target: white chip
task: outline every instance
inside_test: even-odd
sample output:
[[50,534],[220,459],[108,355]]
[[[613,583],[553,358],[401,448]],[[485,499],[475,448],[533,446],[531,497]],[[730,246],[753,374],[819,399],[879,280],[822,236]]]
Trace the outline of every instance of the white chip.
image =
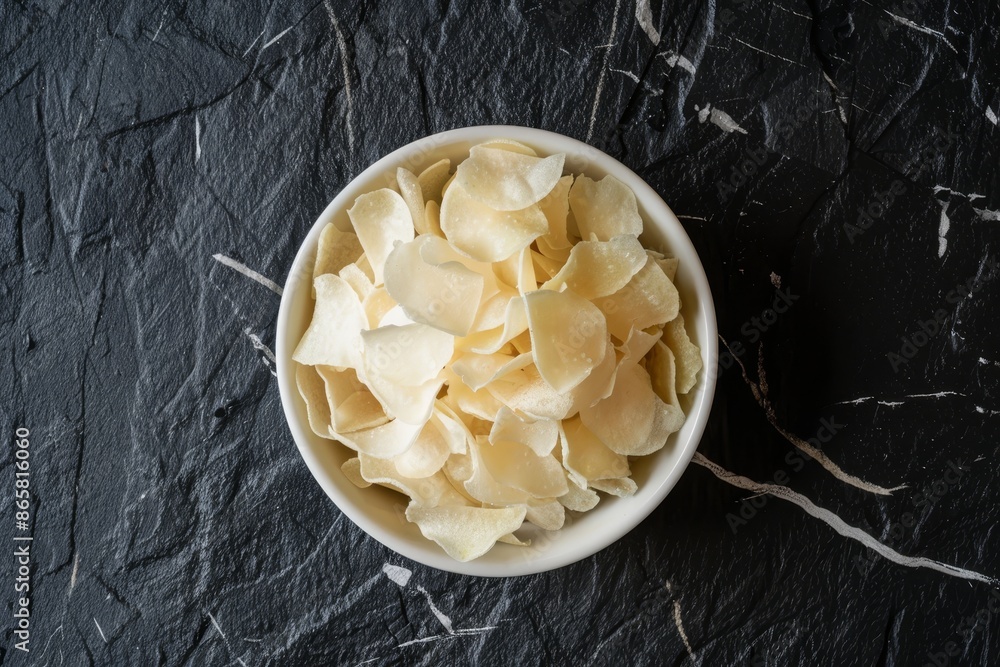
[[479,437],[477,441],[479,455],[493,479],[507,487],[522,491],[535,498],[550,498],[560,496],[568,491],[565,474],[560,463],[551,455],[539,456],[527,446],[516,442],[502,441],[492,444],[484,438]]
[[556,392],[565,393],[580,384],[604,358],[608,337],[606,321],[600,310],[589,301],[571,292],[557,292],[549,290],[538,290],[527,294],[524,298],[535,364],[540,374]]
[[357,261],[363,251],[360,241],[355,233],[340,231],[334,224],[330,223],[323,228],[319,239],[316,259],[314,265],[313,278],[326,274],[337,274],[344,267]]
[[397,245],[387,258],[384,269],[385,286],[389,293],[413,321],[425,324],[456,336],[464,336],[469,333],[479,308],[484,286],[484,277],[458,262],[435,263],[427,257],[435,258],[440,253],[422,252],[432,244],[447,244],[444,240],[432,235],[422,235],[410,242]]
[[547,195],[538,203],[549,222],[549,232],[537,240],[541,251],[543,243],[548,251],[567,251],[572,247],[568,237],[567,224],[569,205],[568,197],[574,179],[570,174],[561,178]]
[[450,179],[450,161],[446,158],[438,161],[421,171],[417,178],[419,184],[422,192],[422,197],[425,202],[435,201],[436,203],[440,203],[444,184]]
[[451,453],[449,442],[443,435],[438,420],[433,417],[425,425],[413,445],[406,451],[393,459],[393,463],[400,474],[408,478],[421,479],[431,476],[441,470]]
[[679,314],[676,318],[663,326],[663,340],[670,348],[673,353],[676,367],[676,392],[685,395],[696,384],[697,376],[703,365],[700,348],[692,342],[687,333],[683,316]]
[[410,424],[421,425],[429,419],[435,398],[444,382],[438,375],[452,356],[454,339],[447,334],[421,323],[402,326],[389,325],[362,333],[364,352],[364,372],[367,384],[385,408],[387,414]]
[[597,493],[590,489],[582,489],[574,484],[569,484],[567,493],[557,499],[566,509],[578,512],[586,512],[591,510],[599,503],[600,499]]
[[469,445],[469,463],[471,467],[471,473],[462,484],[467,493],[481,503],[500,506],[526,503],[529,497],[528,493],[502,482],[495,477],[483,454],[484,445],[489,446],[485,438],[481,436]]
[[520,142],[514,140],[503,138],[496,138],[482,143],[477,146],[480,148],[487,148],[505,150],[530,156],[537,156],[537,152],[530,147]]
[[344,475],[354,484],[359,488],[367,488],[372,484],[364,479],[361,473],[361,465],[359,457],[351,457],[341,465],[341,469]]
[[456,174],[456,184],[466,190],[473,199],[499,211],[517,211],[536,204],[552,190],[561,178],[565,156],[557,154],[544,158],[535,157],[518,152],[485,146],[476,146],[471,149],[470,156],[459,165]]
[[355,431],[350,433],[338,433],[331,431],[331,436],[358,452],[378,459],[391,459],[406,451],[415,441],[422,429],[422,425],[414,425],[395,419],[377,427]]
[[373,396],[367,386],[360,381],[354,369],[339,369],[328,366],[316,366],[319,375],[325,383],[325,392],[331,415],[327,437],[330,432],[341,433],[349,433],[360,430],[373,428],[386,423],[389,419],[378,400]]
[[292,358],[301,364],[359,368],[361,364],[361,331],[368,329],[368,320],[356,293],[350,285],[336,275],[327,274],[317,277],[314,284],[316,292],[316,303],[311,323],[297,346]]
[[451,557],[461,562],[470,561],[488,552],[500,538],[508,535],[519,528],[523,522],[526,511],[523,506],[497,509],[470,507],[449,507],[427,508],[412,504],[406,509],[406,516],[409,521],[416,523],[425,537],[434,541]]
[[373,270],[373,281],[376,286],[383,283],[382,268],[386,259],[397,241],[406,242],[414,239],[414,228],[412,218],[407,204],[399,194],[387,187],[373,192],[359,196],[348,213],[358,237]]
[[459,357],[451,366],[454,371],[471,390],[477,391],[509,373],[525,367],[533,362],[533,356],[529,353],[513,356],[496,353],[484,355],[468,352]]
[[456,342],[457,348],[480,354],[492,354],[497,352],[515,337],[528,329],[528,321],[523,297],[514,297],[509,299],[505,309],[503,325],[493,329],[474,333]]
[[391,488],[407,495],[417,504],[424,507],[434,507],[440,504],[463,503],[459,495],[454,492],[450,483],[444,474],[440,473],[421,479],[414,479],[400,473],[392,461],[359,454],[360,472],[364,480],[372,484],[379,484]]
[[376,289],[371,281],[363,271],[355,264],[348,264],[340,270],[338,274],[340,278],[349,284],[362,302]]
[[556,499],[529,499],[527,506],[527,510],[525,520],[545,530],[554,531],[562,528],[565,521],[565,507]]
[[562,422],[563,432],[565,436],[562,440],[562,463],[570,473],[578,475],[589,482],[596,480],[625,477],[631,474],[627,457],[616,453],[611,450],[583,424],[580,418],[576,417]]
[[489,443],[496,445],[505,442],[513,442],[527,446],[538,456],[543,457],[549,455],[553,450],[559,438],[559,422],[554,420],[524,418],[520,417],[505,405],[497,414],[489,435]]
[[456,249],[476,260],[486,262],[502,261],[531,244],[534,239],[548,231],[548,223],[540,208],[533,204],[519,210],[505,211],[495,210],[474,198],[456,181],[446,192],[442,203],[440,224],[443,233]]
[[402,167],[398,167],[396,175],[397,183],[402,197],[410,213],[414,229],[417,234],[425,234],[431,231],[425,219],[425,209],[423,193],[417,177],[412,172]]
[[573,395],[557,392],[543,379],[534,366],[530,365],[521,370],[515,371],[489,384],[486,388],[498,401],[519,413],[534,419],[562,419],[570,415],[574,409]]
[[543,285],[543,289],[561,290],[564,286],[580,296],[591,300],[610,295],[623,288],[642,267],[647,261],[647,255],[637,238],[627,235],[617,236],[606,242],[596,241],[583,241],[573,246],[567,261],[560,271],[550,280]]
[[297,388],[306,405],[308,422],[313,432],[320,437],[330,438],[329,430],[331,419],[330,407],[327,398],[324,382],[314,367],[299,364],[296,369],[296,382]]
[[635,196],[631,189],[615,177],[608,175],[599,181],[595,181],[583,175],[577,177],[569,193],[569,203],[582,239],[589,240],[594,235],[601,241],[607,241],[616,236],[625,234],[637,237],[642,233],[643,225],[638,209]]
[[606,316],[609,332],[623,342],[632,328],[641,329],[665,323],[675,318],[679,311],[680,303],[678,291],[655,261],[647,261],[643,266],[622,289],[609,296],[598,300],[597,305]]
[[594,480],[590,483],[591,488],[619,497],[629,497],[635,494],[638,489],[638,487],[634,480],[628,477],[621,478]]

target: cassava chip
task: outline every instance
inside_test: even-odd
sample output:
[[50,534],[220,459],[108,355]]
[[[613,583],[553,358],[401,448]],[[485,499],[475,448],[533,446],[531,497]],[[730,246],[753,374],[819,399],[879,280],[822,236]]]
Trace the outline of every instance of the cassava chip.
[[437,420],[432,417],[425,425],[417,439],[410,448],[392,460],[399,474],[409,478],[418,479],[429,477],[440,471],[452,452],[448,442],[443,436]]
[[676,288],[666,276],[655,261],[647,261],[643,266],[622,289],[609,296],[597,300],[597,305],[607,318],[607,324],[609,332],[622,341],[626,340],[631,328],[645,329],[651,326],[668,322],[677,316],[680,306],[679,295]]
[[296,369],[296,383],[298,390],[306,405],[307,411],[307,417],[310,427],[315,434],[325,438],[331,438],[329,432],[331,417],[330,407],[327,399],[325,385],[316,368],[300,364]]
[[484,355],[469,352],[459,357],[452,365],[454,371],[471,390],[477,391],[507,374],[525,367],[534,362],[530,353],[513,356],[496,353]]
[[361,332],[369,327],[367,318],[356,293],[349,284],[336,275],[325,274],[315,278],[316,302],[312,320],[291,358],[300,364],[358,368],[361,364]]
[[504,260],[530,244],[534,239],[548,231],[548,223],[540,208],[533,204],[518,210],[499,211],[475,199],[456,181],[444,195],[440,215],[440,225],[445,236],[457,250],[478,261],[495,262]]
[[356,199],[354,206],[347,211],[373,272],[373,281],[376,286],[383,283],[382,271],[385,261],[396,242],[406,242],[414,239],[414,226],[407,204],[399,194],[387,187],[374,192],[362,195]]
[[396,177],[400,194],[406,204],[411,216],[413,228],[417,234],[426,234],[431,231],[425,220],[425,210],[423,192],[416,176],[412,172],[402,167],[398,167]]
[[621,478],[594,480],[590,482],[590,486],[594,489],[600,491],[619,497],[628,497],[634,495],[639,488],[633,479],[627,477]]
[[420,172],[417,178],[419,184],[421,188],[422,197],[425,202],[435,201],[436,203],[440,203],[444,184],[448,181],[451,176],[450,171],[450,161],[446,158],[436,162]]
[[437,376],[452,356],[454,339],[450,335],[422,324],[412,324],[402,326],[390,325],[363,332],[362,336],[364,351],[364,372],[366,380],[372,391],[386,409],[387,414],[410,424],[421,425],[429,419],[435,398],[444,381]]
[[583,175],[577,177],[569,193],[569,204],[582,239],[589,240],[595,236],[600,241],[607,241],[616,236],[625,234],[637,237],[642,233],[643,225],[638,209],[634,193],[624,183],[609,174],[599,181],[595,181]]
[[563,440],[562,461],[567,470],[578,475],[589,482],[596,480],[625,477],[631,474],[627,458],[610,450],[605,444],[584,425],[578,416],[564,421],[562,426],[565,436]]
[[503,442],[513,442],[527,446],[539,457],[547,456],[552,452],[559,438],[559,422],[547,419],[539,419],[521,418],[508,407],[503,406],[497,414],[489,434],[489,443],[497,445]]
[[596,241],[583,241],[573,246],[567,262],[555,276],[543,285],[544,289],[559,290],[565,287],[582,297],[591,300],[610,295],[625,287],[647,261],[647,256],[639,240],[631,235],[617,236],[606,242]]
[[410,478],[400,473],[392,461],[359,454],[360,470],[363,479],[372,484],[379,484],[396,490],[409,496],[415,504],[425,507],[434,507],[442,503],[449,504],[457,502],[461,503],[460,497],[455,493],[446,477],[440,473],[421,479]]
[[703,365],[700,348],[692,342],[687,333],[683,316],[679,314],[676,318],[667,323],[663,328],[663,340],[673,353],[676,370],[676,392],[682,394],[687,394],[696,383],[697,375]]
[[522,491],[535,498],[549,498],[562,495],[568,491],[565,474],[559,462],[551,455],[539,456],[527,446],[516,442],[503,441],[492,444],[481,436],[477,441],[480,457],[493,479],[507,487]]
[[533,499],[528,501],[525,520],[545,530],[554,531],[562,528],[565,521],[565,508],[559,501],[554,499],[548,500],[535,500]]
[[608,333],[605,318],[599,309],[587,300],[569,291],[559,292],[543,289],[526,294],[524,298],[535,364],[540,374],[555,391],[565,393],[580,384],[604,358]]
[[367,488],[372,484],[364,479],[361,473],[361,465],[359,457],[352,457],[342,464],[341,469],[344,475],[354,484],[359,488]]
[[497,509],[470,507],[445,507],[429,508],[411,504],[406,511],[406,516],[409,521],[416,523],[425,537],[434,541],[451,557],[461,562],[470,561],[488,552],[500,538],[512,533],[523,524],[526,511],[523,506]]
[[561,154],[541,158],[518,152],[485,146],[474,146],[470,152],[470,157],[459,165],[456,174],[456,184],[460,186],[476,201],[498,211],[517,211],[536,204],[553,189],[561,178],[565,156]]
[[599,502],[600,498],[597,493],[590,489],[582,489],[574,484],[569,484],[567,493],[557,499],[566,509],[578,512],[586,512],[592,510]]
[[386,260],[384,272],[385,287],[412,321],[427,325],[456,336],[465,336],[469,333],[479,308],[484,286],[484,277],[455,260],[439,264],[427,259],[434,254],[421,252],[427,245],[447,242],[435,236],[422,235],[410,242],[398,244]]
[[339,273],[344,267],[357,261],[363,251],[360,241],[356,234],[339,230],[334,224],[330,223],[323,228],[320,236],[313,274],[314,279],[320,275]]

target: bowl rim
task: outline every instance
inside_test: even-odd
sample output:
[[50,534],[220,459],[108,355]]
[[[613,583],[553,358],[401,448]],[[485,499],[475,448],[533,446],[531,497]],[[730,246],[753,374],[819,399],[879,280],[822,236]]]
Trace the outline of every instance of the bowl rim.
[[[297,448],[313,477],[336,506],[361,530],[396,553],[427,566],[453,573],[486,577],[510,577],[541,573],[566,566],[598,553],[630,532],[659,506],[689,466],[706,428],[716,388],[718,349],[717,319],[711,289],[700,258],[683,225],[659,194],[631,169],[599,149],[576,139],[542,129],[510,125],[481,125],[453,129],[429,135],[400,147],[375,162],[346,183],[316,219],[301,242],[285,281],[276,323],[275,357],[280,398],[285,419]],[[683,442],[678,439],[679,456],[672,469],[660,480],[650,479],[649,483],[658,485],[644,503],[622,516],[612,529],[590,538],[582,545],[564,549],[564,553],[548,554],[546,558],[523,559],[502,568],[475,560],[460,563],[444,553],[414,552],[406,539],[365,516],[365,512],[346,496],[331,478],[311,448],[308,428],[294,407],[298,394],[289,366],[292,362],[287,333],[294,291],[302,281],[307,262],[311,262],[321,229],[336,211],[349,207],[354,183],[367,181],[405,162],[407,157],[424,150],[462,142],[475,143],[498,137],[510,138],[530,144],[534,140],[565,145],[567,154],[583,155],[588,165],[593,161],[604,171],[618,178],[633,190],[650,225],[673,227],[672,251],[686,263],[700,307],[698,321],[687,324],[701,332],[703,368],[685,423],[694,423]],[[620,499],[607,497],[606,502]]]

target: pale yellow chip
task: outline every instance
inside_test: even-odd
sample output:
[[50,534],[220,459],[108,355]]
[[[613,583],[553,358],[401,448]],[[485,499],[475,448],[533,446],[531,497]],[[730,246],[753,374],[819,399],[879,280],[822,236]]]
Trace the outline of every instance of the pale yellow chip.
[[609,339],[606,344],[605,358],[596,366],[588,377],[569,393],[573,396],[573,407],[569,414],[574,414],[584,407],[589,407],[598,401],[607,397],[613,390],[615,377],[618,367],[618,358],[614,347]]
[[[478,502],[496,506],[522,504],[527,502],[530,496],[527,492],[513,487],[508,484],[497,479],[494,475],[484,456],[484,445],[489,446],[484,436],[478,436],[475,441],[470,442],[468,461],[471,470],[462,484],[466,492]],[[454,470],[452,474],[463,475],[465,471]]]
[[367,276],[357,265],[352,263],[342,268],[338,274],[340,278],[349,284],[358,296],[359,300],[363,301],[376,289],[371,281]]
[[325,274],[315,278],[316,301],[312,321],[296,348],[292,358],[301,364],[359,368],[361,364],[361,331],[368,329],[368,320],[355,291],[349,284],[336,275]]
[[325,384],[314,366],[298,365],[296,369],[296,385],[301,396],[306,405],[308,422],[313,432],[320,437],[331,438],[329,431],[331,420],[330,406],[327,400]]
[[339,273],[342,268],[357,261],[363,252],[360,241],[355,233],[340,231],[334,224],[330,223],[323,228],[319,240],[313,274],[314,279],[319,275]]
[[454,371],[471,390],[477,391],[509,373],[525,367],[534,361],[530,353],[516,356],[504,355],[499,353],[484,355],[468,352],[461,355],[451,366]]
[[569,204],[582,239],[589,240],[594,236],[601,241],[608,241],[612,238],[623,234],[637,237],[643,232],[643,223],[639,214],[635,196],[631,189],[615,177],[608,175],[599,181],[595,181],[581,174],[576,179],[569,193]]
[[479,144],[478,147],[505,150],[530,156],[537,156],[537,152],[530,147],[518,141],[505,138],[496,138]]
[[540,208],[533,204],[519,210],[503,211],[496,210],[475,199],[456,181],[448,190],[442,202],[440,225],[445,236],[457,250],[476,260],[486,262],[497,262],[505,259],[531,244],[534,239],[548,231],[548,223]]
[[496,541],[503,543],[521,547],[529,547],[531,544],[531,540],[522,540],[513,533],[501,537]]
[[434,235],[422,235],[410,242],[398,244],[388,257],[384,269],[385,287],[410,319],[456,336],[466,336],[471,329],[479,308],[484,286],[484,277],[456,261],[437,264],[427,259],[437,253],[423,252],[429,245],[448,243]]
[[668,258],[657,259],[655,260],[660,267],[671,282],[675,282],[676,273],[679,265],[679,260],[676,258],[666,257]]
[[597,305],[606,317],[608,329],[612,335],[622,341],[626,340],[631,329],[645,329],[651,326],[668,322],[678,315],[680,304],[679,295],[676,288],[663,272],[655,261],[647,261],[643,266],[622,289],[609,296],[599,299]]
[[457,412],[472,416],[483,420],[492,421],[502,406],[499,400],[484,388],[476,391],[468,387],[452,369],[445,369],[443,374],[448,384],[448,392],[445,399],[456,408]]
[[406,509],[406,516],[409,521],[416,523],[425,537],[434,541],[451,557],[461,562],[470,561],[488,552],[499,539],[514,532],[523,524],[526,511],[523,506],[497,509],[470,507],[447,507],[427,508],[412,504]]
[[559,422],[555,420],[522,418],[505,405],[497,414],[489,434],[489,443],[496,445],[505,442],[513,442],[527,446],[539,457],[547,456],[552,453],[559,438]]
[[423,324],[411,324],[402,326],[390,325],[363,332],[364,370],[366,383],[385,408],[387,414],[410,424],[421,425],[429,419],[435,399],[444,382],[438,375],[452,356],[454,339],[450,335]]
[[489,384],[484,391],[488,391],[502,404],[521,414],[534,419],[562,419],[570,415],[574,409],[574,400],[572,394],[556,392],[540,375],[533,364],[511,373]]
[[473,199],[493,209],[500,211],[517,211],[536,204],[552,190],[561,178],[565,156],[558,154],[543,158],[528,155],[518,152],[485,146],[474,146],[470,152],[470,157],[460,164],[456,172],[456,184],[461,186]]
[[641,365],[635,364],[621,370],[617,375],[614,389],[609,397],[588,408],[580,410],[580,417],[584,425],[612,451],[625,456],[642,456],[650,454],[662,448],[670,434],[680,428],[685,417],[677,406],[665,403],[654,391],[648,374]]
[[541,200],[539,204],[549,223],[549,231],[537,240],[540,250],[543,243],[548,251],[568,251],[571,246],[567,229],[567,221],[569,209],[569,193],[573,183],[573,176],[569,175],[560,178],[550,192]]
[[517,296],[509,299],[505,309],[503,325],[490,330],[477,332],[471,335],[456,341],[456,347],[464,351],[469,351],[479,354],[492,354],[497,352],[515,337],[528,329],[528,320],[525,308],[525,303],[522,297]]
[[628,477],[621,478],[594,480],[590,482],[590,486],[594,489],[600,491],[619,497],[629,497],[635,494],[638,489],[638,487],[634,480]]
[[364,479],[361,473],[361,465],[359,457],[352,457],[342,464],[341,469],[346,478],[359,488],[367,488],[372,484]]
[[425,425],[417,439],[410,448],[393,459],[393,463],[400,474],[408,478],[417,479],[423,479],[437,473],[442,469],[451,453],[451,448],[447,439],[443,436],[439,421],[433,417]]
[[326,395],[331,415],[328,432],[347,433],[376,427],[386,423],[389,419],[381,405],[365,384],[360,381],[354,369],[339,369],[328,366],[315,366],[316,370],[325,383]]
[[425,203],[424,214],[425,222],[428,229],[428,233],[440,237],[445,238],[440,226],[440,204],[436,201],[430,200]]
[[568,259],[559,272],[543,285],[543,289],[560,290],[565,287],[584,298],[592,300],[613,294],[627,285],[634,275],[643,267],[648,258],[640,242],[634,236],[622,235],[605,242],[597,241],[583,241],[573,246]]
[[383,283],[382,268],[395,243],[414,240],[414,228],[412,218],[407,204],[399,194],[387,187],[359,196],[348,213],[373,272],[373,283],[377,286]]
[[625,341],[618,349],[622,355],[619,361],[619,367],[629,364],[639,363],[653,348],[657,341],[661,340],[662,330],[656,329],[654,333],[650,333],[644,330],[632,328],[629,333]]
[[596,480],[625,477],[631,474],[627,457],[613,452],[592,432],[585,426],[578,416],[562,422],[564,437],[562,441],[562,463],[570,473],[578,475],[589,482]]
[[502,441],[492,444],[486,439],[481,437],[477,439],[479,456],[493,478],[504,486],[522,491],[534,498],[550,498],[560,496],[568,491],[565,474],[560,463],[551,455],[539,456],[527,446],[516,442]]
[[362,304],[368,322],[369,328],[375,328],[379,326],[382,320],[388,312],[398,305],[395,300],[391,297],[386,289],[382,286],[374,289],[372,293],[365,298]]
[[565,508],[557,499],[530,499],[528,503],[525,520],[542,529],[552,531],[559,530],[563,527],[565,520]]
[[439,204],[441,200],[443,186],[451,178],[450,167],[450,161],[446,158],[434,163],[422,171],[417,177],[422,193],[422,197],[425,202],[429,202],[433,201]]
[[414,229],[417,234],[424,234],[429,233],[430,229],[425,219],[425,209],[423,193],[417,177],[410,171],[400,166],[395,174],[400,193],[410,213]]
[[562,393],[568,392],[582,382],[604,358],[608,336],[606,321],[600,310],[589,301],[569,291],[559,292],[543,289],[526,294],[524,298],[535,364],[540,374],[555,391]]
[[566,509],[578,512],[586,512],[592,510],[599,503],[600,498],[596,492],[590,489],[582,489],[574,484],[569,484],[567,493],[557,499]]
[[696,384],[698,372],[702,369],[703,365],[700,348],[692,342],[686,331],[683,315],[678,314],[676,318],[667,323],[663,328],[663,339],[673,352],[676,369],[676,392],[685,395]]
[[422,425],[408,424],[397,418],[382,425],[373,428],[360,430],[348,433],[338,433],[331,431],[331,436],[357,452],[379,459],[391,459],[406,451],[415,441],[422,429]]
[[468,450],[468,443],[475,438],[460,416],[453,411],[451,407],[440,400],[435,403],[434,417],[441,433],[447,444],[450,452],[454,454],[466,454]]
[[421,479],[414,479],[400,473],[392,461],[359,454],[360,472],[364,480],[372,484],[379,484],[396,490],[410,497],[415,504],[425,507],[435,507],[441,504],[464,503],[463,499],[455,492],[446,476],[440,473]]

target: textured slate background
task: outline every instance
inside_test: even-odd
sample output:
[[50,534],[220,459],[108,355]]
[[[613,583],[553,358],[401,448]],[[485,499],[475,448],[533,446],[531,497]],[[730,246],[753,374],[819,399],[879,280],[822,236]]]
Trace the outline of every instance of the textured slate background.
[[[296,452],[284,422],[269,361],[250,334],[272,347],[278,296],[213,259],[223,253],[282,283],[298,245],[318,213],[352,176],[392,149],[433,132],[467,125],[509,123],[552,129],[599,145],[647,178],[681,217],[710,275],[725,341],[741,344],[750,382],[760,382],[759,354],[779,427],[803,438],[818,436],[824,419],[837,425],[824,451],[848,472],[882,486],[910,485],[886,498],[844,484],[814,462],[791,465],[795,450],[758,405],[737,366],[722,369],[711,424],[700,450],[709,459],[760,482],[785,471],[788,485],[896,550],[1000,577],[997,448],[1000,402],[999,280],[952,294],[999,259],[1000,11],[995,2],[739,0],[651,5],[648,23],[632,0],[477,3],[243,2],[235,10],[214,2],[9,2],[0,4],[0,312],[4,371],[0,419],[10,444],[17,425],[31,429],[33,569],[31,654],[12,650],[13,558],[0,558],[5,665],[648,664],[996,664],[1000,659],[1000,614],[989,611],[991,586],[892,563],[783,500],[736,489],[694,465],[660,508],[620,543],[580,563],[549,574],[510,580],[482,580],[440,573],[404,560],[357,530],[324,496]],[[0,541],[13,537],[13,445],[2,449]],[[889,358],[941,308],[943,327],[894,368]],[[904,190],[861,235],[846,227],[894,185]],[[798,299],[774,324],[753,323],[776,297],[777,284]],[[445,633],[429,601],[459,629],[496,627],[404,645]],[[403,588],[381,572],[386,562],[413,570]],[[947,483],[950,462],[966,467],[956,483]]]

